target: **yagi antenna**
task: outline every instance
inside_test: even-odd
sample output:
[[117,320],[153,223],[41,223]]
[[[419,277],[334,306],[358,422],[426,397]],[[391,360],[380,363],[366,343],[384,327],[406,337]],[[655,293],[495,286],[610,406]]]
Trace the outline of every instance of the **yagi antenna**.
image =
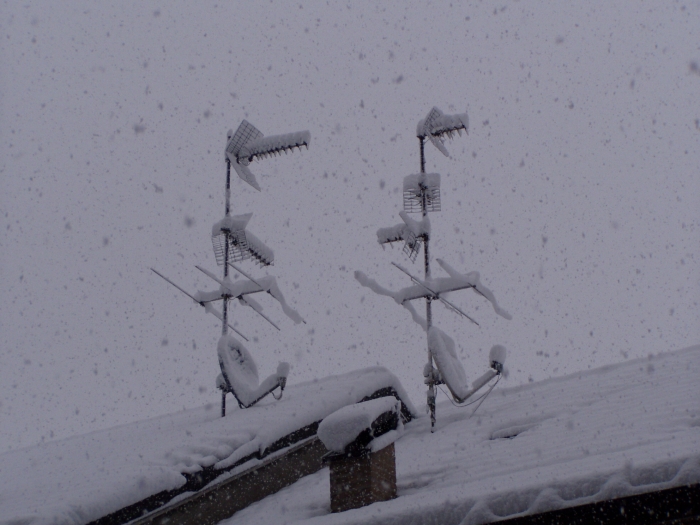
[[444,137],[452,138],[456,132],[460,135],[463,130],[468,135],[468,117],[467,113],[450,115],[443,114],[437,107],[433,107],[425,119],[421,120],[417,127],[417,137],[422,140],[428,138],[438,150],[439,150],[448,158],[449,154],[444,146]]
[[246,228],[253,214],[248,213],[240,215],[227,216],[212,226],[212,243],[217,265],[222,266],[227,262],[235,262],[252,259],[262,266],[268,266],[274,264],[274,252]]
[[[468,133],[468,117],[466,113],[447,115],[434,106],[425,118],[418,123],[416,130],[420,148],[420,173],[404,176],[403,189],[403,211],[399,213],[404,223],[377,230],[377,240],[381,244],[405,241],[403,251],[413,263],[422,245],[424,258],[424,279],[419,279],[397,263],[391,263],[412,279],[413,285],[396,292],[384,288],[361,272],[356,272],[355,276],[361,285],[368,287],[379,294],[389,296],[409,310],[414,320],[424,328],[427,334],[427,353],[428,361],[424,369],[424,382],[428,386],[427,403],[430,413],[432,432],[436,422],[436,386],[445,383],[449,388],[455,400],[465,399],[487,383],[480,383],[470,392],[467,386],[463,368],[454,351],[454,341],[438,328],[433,325],[432,302],[439,300],[450,310],[468,319],[478,326],[478,322],[441,295],[453,291],[471,288],[488,300],[500,316],[510,319],[510,315],[498,305],[493,294],[479,282],[479,273],[460,274],[438,258],[440,264],[450,277],[431,279],[430,249],[431,228],[428,213],[441,211],[440,175],[436,173],[426,173],[425,158],[425,141],[429,141],[446,156],[450,156],[444,145],[444,138],[452,138],[455,134]],[[420,316],[409,302],[418,299],[425,299],[425,319]],[[499,374],[503,367],[497,364],[497,368],[480,379]],[[420,221],[409,217],[408,213],[421,213]]]
[[229,265],[245,277],[263,289],[262,285],[251,276],[240,268],[231,262],[229,262]]
[[[233,263],[229,262],[229,265],[242,275],[261,288],[266,290],[268,294],[272,295],[269,289],[265,289],[265,287],[256,280],[249,274]],[[305,320],[301,318],[301,323],[307,324]]]
[[240,178],[260,192],[260,188],[255,177],[247,166],[255,159],[263,159],[269,156],[276,156],[282,153],[292,152],[295,148],[300,149],[303,145],[308,149],[310,141],[310,132],[304,131],[265,137],[261,132],[246,120],[243,120],[236,131],[229,130],[226,148],[226,158],[233,166]]
[[[300,315],[287,304],[273,276],[266,277],[266,286],[244,273],[231,263],[251,259],[263,266],[273,265],[275,253],[248,230],[247,225],[253,213],[231,216],[231,165],[241,179],[260,191],[255,177],[248,167],[253,160],[289,153],[304,146],[308,149],[311,134],[306,131],[264,137],[263,133],[244,119],[235,132],[228,132],[225,150],[226,167],[225,210],[224,218],[213,225],[211,236],[216,263],[223,268],[223,280],[199,266],[196,267],[218,283],[220,288],[211,292],[198,292],[194,296],[152,268],[155,273],[221,320],[221,337],[216,347],[222,374],[217,379],[217,386],[222,392],[222,417],[225,416],[226,395],[232,392],[241,408],[248,408],[270,393],[277,399],[281,398],[286,382],[289,367],[288,363],[280,363],[276,374],[267,378],[251,393],[249,384],[242,384],[237,369],[249,367],[245,361],[250,361],[254,370],[254,362],[248,350],[228,334],[229,327],[248,342],[246,337],[228,323],[229,301],[234,298],[251,308],[279,331],[280,327],[261,311],[262,307],[249,294],[266,291],[279,302],[285,314],[296,323],[304,321]],[[249,279],[233,283],[228,278],[230,265]],[[209,304],[219,300],[223,302],[221,314]],[[280,389],[279,397],[272,391]]]
[[275,328],[279,331],[282,329],[267,316],[261,311],[261,307],[256,303],[252,302],[252,300],[244,297],[240,297],[239,300],[242,303],[250,307],[257,313],[267,321]]
[[196,268],[221,285],[223,295],[227,295],[230,298],[238,299],[243,304],[248,306],[266,320],[279,331],[281,330],[278,325],[274,323],[271,319],[261,312],[259,308],[251,301],[246,300],[245,295],[259,292],[263,290],[258,283],[253,282],[258,285],[261,289],[235,295],[226,294],[225,290],[229,290],[228,285],[213,274],[205,269],[195,264]]
[[420,286],[432,294],[434,299],[441,301],[447,308],[465,317],[478,326],[481,326],[474,319],[465,313],[455,305],[449,301],[440,296],[438,292],[435,291],[430,288],[424,283],[414,276],[409,273],[405,268],[396,263],[392,262],[391,264],[397,268],[405,274],[411,278],[412,282]]
[[[217,301],[218,299],[207,301],[202,301],[198,300],[192,295],[172,281],[159,272],[153,268],[150,269],[167,282],[189,297],[195,302],[201,306],[206,308],[207,304]],[[246,341],[250,340],[238,330],[234,327],[228,324],[228,328],[229,327]],[[209,310],[213,313],[221,320],[221,315],[215,310]]]

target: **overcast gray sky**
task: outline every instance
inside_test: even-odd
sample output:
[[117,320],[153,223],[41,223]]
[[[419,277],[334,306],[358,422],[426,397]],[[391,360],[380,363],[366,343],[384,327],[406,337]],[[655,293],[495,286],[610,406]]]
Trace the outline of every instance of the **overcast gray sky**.
[[295,326],[270,299],[260,298],[281,332],[239,305],[232,310],[239,329],[247,334],[262,377],[274,372],[279,359],[291,362],[290,383],[380,363],[396,373],[416,403],[424,403],[421,369],[425,360],[425,337],[402,308],[358,285],[352,274],[359,269],[393,290],[410,284],[389,262],[411,265],[399,248],[382,250],[376,242],[375,229],[400,222],[402,177],[420,169],[415,126],[434,105],[448,113],[469,112],[471,133],[447,143],[451,159],[427,145],[427,170],[442,173],[442,213],[432,215],[432,253],[465,272],[476,269],[514,320],[504,321],[475,293],[454,293],[450,299],[481,322],[477,328],[436,305],[434,322],[456,340],[470,380],[485,370],[488,349],[497,342],[509,347],[510,386],[699,343],[700,339],[698,262],[700,198],[700,5],[696,2],[400,2],[298,3],[86,2],[6,2],[1,6],[0,119],[0,451],[209,403],[216,407],[218,321],[149,271],[152,265],[190,291],[213,288],[210,281],[193,267],[197,263],[217,272],[210,240],[211,225],[223,216],[226,132],[246,118],[267,135],[308,129],[313,137],[310,150],[252,164],[263,192],[233,179],[233,213],[254,212],[248,228],[276,252],[275,266],[262,270],[243,264],[254,275],[272,274],[308,324]]

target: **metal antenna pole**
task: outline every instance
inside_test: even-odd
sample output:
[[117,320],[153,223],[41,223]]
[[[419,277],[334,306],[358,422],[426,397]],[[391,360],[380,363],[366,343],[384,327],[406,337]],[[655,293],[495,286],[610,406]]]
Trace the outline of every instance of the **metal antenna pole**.
[[[434,432],[436,420],[436,400],[435,379],[432,373],[433,368],[433,355],[428,344],[428,362],[430,366],[431,373],[428,379],[427,404],[430,412],[431,424],[431,432]],[[430,277],[429,236],[426,232],[423,237],[424,243],[424,265],[425,279],[427,282]],[[432,298],[428,296],[426,299],[426,322],[427,332],[432,327]],[[428,188],[421,182],[421,205],[423,218],[427,217],[427,194]],[[420,154],[421,174],[425,173],[425,155],[424,151],[425,137],[418,137],[420,145]]]
[[[226,185],[225,208],[225,216],[230,217],[230,181],[231,161],[227,157],[226,162],[227,167],[226,176]],[[227,335],[228,315],[228,307],[229,295],[223,295],[222,336]],[[224,263],[224,279],[228,278],[228,272],[229,244],[230,240],[228,231],[226,231],[225,238]]]
[[[226,184],[225,207],[225,216],[230,217],[230,181],[231,161],[226,157]],[[222,337],[227,336],[228,322],[228,309],[229,295],[224,293],[222,296]],[[229,255],[230,231],[224,230],[225,243],[224,250],[224,279],[228,278],[228,263]],[[221,413],[221,417],[225,417],[226,411],[226,399],[227,391],[222,388]]]

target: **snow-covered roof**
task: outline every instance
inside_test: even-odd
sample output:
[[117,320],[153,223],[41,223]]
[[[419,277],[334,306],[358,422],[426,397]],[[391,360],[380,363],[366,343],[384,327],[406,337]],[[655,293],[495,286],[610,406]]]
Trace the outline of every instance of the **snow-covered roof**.
[[[0,455],[0,524],[21,523],[28,525],[59,524],[85,524],[161,491],[176,489],[186,483],[183,473],[194,473],[212,465],[219,469],[225,469],[256,453],[263,455],[272,444],[294,431],[317,422],[346,405],[355,403],[383,388],[392,387],[411,413],[417,415],[398,379],[383,367],[373,367],[288,387],[279,402],[268,398],[246,410],[231,410],[224,419],[220,417],[218,406],[211,405],[40,445]],[[251,467],[257,460],[253,459],[237,467],[233,472]]]
[[427,416],[406,424],[403,436],[395,443],[398,498],[337,514],[330,514],[329,477],[327,468],[235,514],[221,525],[247,523],[362,524],[397,523],[460,523],[474,525],[519,516],[700,482],[700,346],[511,388],[496,388],[471,419],[472,408],[456,408],[445,401],[438,403],[438,426],[432,435]]
[[[472,525],[700,482],[700,345],[517,387],[495,389],[472,418],[472,408],[457,408],[442,400],[438,405],[438,426],[432,435],[427,416],[406,423],[402,437],[395,443],[398,499],[331,515],[328,472],[326,468],[241,511],[221,524],[253,523],[364,524],[397,523],[461,523]],[[50,523],[83,524],[153,493],[184,484],[183,471],[194,472],[208,464],[228,465],[256,450],[263,449],[294,427],[322,419],[345,405],[358,401],[374,388],[389,381],[405,397],[397,379],[383,368],[372,368],[289,387],[281,401],[264,400],[260,406],[220,418],[216,406],[190,410],[0,455],[0,523]]]

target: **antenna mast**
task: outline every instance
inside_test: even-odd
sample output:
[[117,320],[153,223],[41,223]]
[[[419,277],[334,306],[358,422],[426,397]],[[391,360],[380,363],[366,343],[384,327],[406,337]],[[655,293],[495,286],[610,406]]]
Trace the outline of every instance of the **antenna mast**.
[[[275,253],[245,228],[253,213],[231,216],[231,166],[239,177],[259,191],[260,187],[248,166],[254,160],[289,152],[310,144],[310,133],[305,131],[267,137],[244,119],[236,131],[229,130],[225,151],[226,163],[225,216],[212,227],[212,243],[217,264],[223,267],[223,279],[219,279],[213,274],[198,266],[201,271],[218,283],[219,288],[211,292],[198,292],[192,295],[153,268],[154,272],[221,320],[221,337],[217,346],[221,374],[217,380],[217,386],[222,392],[222,416],[225,415],[226,394],[230,392],[235,396],[241,408],[248,408],[270,393],[277,399],[281,398],[290,366],[286,363],[280,363],[276,374],[259,384],[255,363],[247,349],[239,342],[227,334],[229,327],[247,341],[245,337],[233,327],[229,326],[229,301],[235,298],[252,309],[279,330],[278,326],[267,316],[261,312],[262,307],[247,296],[254,293],[267,292],[279,302],[285,314],[296,323],[304,322],[303,318],[286,303],[274,277],[268,276],[255,280],[232,263],[252,258],[263,267],[273,264]],[[233,267],[247,279],[233,284],[229,278],[229,267]],[[209,304],[219,300],[223,302],[221,314]],[[272,392],[279,387],[280,391],[279,397]]]
[[[430,243],[431,230],[428,213],[441,211],[440,186],[440,174],[425,172],[425,144],[427,139],[446,156],[450,156],[444,146],[443,139],[468,130],[468,114],[445,115],[435,106],[425,118],[418,123],[416,135],[419,141],[420,155],[420,173],[404,177],[403,188],[403,211],[399,213],[404,223],[391,227],[378,229],[377,236],[380,244],[405,241],[403,251],[411,261],[415,261],[422,241],[424,248],[424,280],[422,281],[397,264],[393,265],[411,278],[413,285],[396,292],[384,288],[361,272],[355,272],[355,278],[364,286],[368,287],[378,294],[389,296],[409,310],[414,320],[426,331],[428,360],[424,368],[424,381],[427,386],[427,404],[430,414],[432,432],[436,422],[436,385],[446,384],[457,401],[465,400],[494,377],[501,374],[505,352],[497,353],[491,365],[495,372],[489,372],[474,390],[469,390],[463,368],[454,355],[454,341],[438,328],[433,326],[432,303],[437,300],[454,312],[477,324],[477,322],[440,295],[453,291],[471,288],[491,302],[497,313],[508,319],[511,315],[499,307],[492,293],[480,283],[478,272],[460,274],[439,258],[437,261],[450,277],[433,279],[431,275],[429,242]],[[426,316],[424,320],[416,311],[409,301],[422,298],[426,301]],[[421,221],[410,218],[408,213],[421,213]]]
[[[228,220],[230,216],[230,181],[231,161],[227,156],[226,161],[226,179],[225,202],[225,216]],[[224,262],[223,266],[224,276],[224,280],[228,280],[229,256],[230,230],[221,228],[225,235]],[[224,293],[222,296],[223,301],[222,312],[222,336],[227,335],[228,317],[228,305],[230,298],[229,294]]]
[[[432,353],[429,344],[427,344],[428,364],[431,372],[427,379],[428,390],[427,393],[427,405],[430,411],[431,423],[431,432],[434,428],[436,419],[436,394],[435,390],[436,382],[434,375],[431,371],[434,369]],[[429,246],[430,234],[426,231],[423,236],[424,248],[424,276],[426,282],[430,279],[430,263]],[[428,213],[427,204],[427,187],[422,180],[419,184],[422,217],[426,218]],[[426,334],[432,326],[432,296],[426,296]],[[425,154],[424,150],[425,140],[425,136],[418,136],[420,148],[420,172],[424,179],[425,169]]]

